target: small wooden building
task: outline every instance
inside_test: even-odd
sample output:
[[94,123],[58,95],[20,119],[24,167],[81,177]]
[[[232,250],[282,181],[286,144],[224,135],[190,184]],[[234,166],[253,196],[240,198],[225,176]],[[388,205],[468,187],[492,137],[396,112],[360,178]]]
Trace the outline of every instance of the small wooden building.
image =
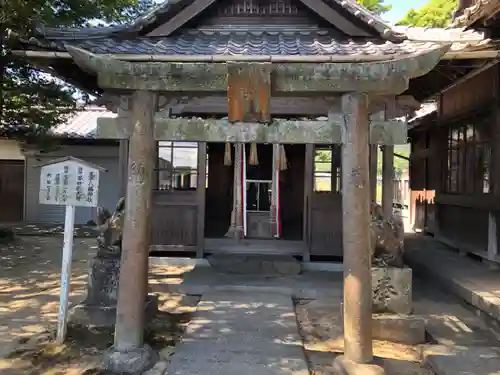
[[[440,91],[434,104],[426,105],[430,109],[410,122],[409,133],[411,144],[410,180],[412,201],[411,220],[416,229],[433,235],[441,241],[465,253],[471,253],[494,263],[499,263],[497,225],[499,217],[498,205],[500,189],[500,69],[497,59],[485,54],[482,59],[475,60],[475,68],[464,76],[455,79],[445,89]],[[474,29],[483,32],[492,39],[492,45],[497,44],[499,22],[496,15],[500,7],[500,1],[470,1],[461,3],[453,25]]]
[[419,119],[418,124],[410,130],[412,149],[410,169],[410,178],[413,206],[412,220],[417,229],[433,234],[442,241],[465,252],[470,252],[489,260],[500,262],[497,251],[498,237],[496,233],[496,223],[498,219],[498,208],[500,180],[500,155],[499,66],[495,61],[486,65],[483,69],[440,94],[436,110]]
[[[226,0],[218,2],[211,0],[182,1],[172,3],[166,2],[131,25],[81,29],[43,29],[33,38],[20,40],[18,53],[50,66],[60,74],[83,88],[101,95],[100,102],[117,111],[123,127],[131,112],[128,87],[102,82],[93,66],[85,66],[85,53],[116,58],[134,64],[149,62],[176,64],[169,73],[176,78],[169,83],[180,86],[163,93],[159,101],[157,117],[221,121],[229,115],[229,120],[267,122],[273,117],[298,122],[311,127],[336,119],[342,124],[341,93],[350,90],[383,91],[371,96],[369,110],[373,123],[371,145],[386,144],[389,155],[393,144],[406,143],[406,125],[400,121],[386,121],[407,114],[419,106],[418,98],[430,82],[435,82],[440,76],[431,72],[428,82],[423,76],[431,70],[451,44],[465,36],[469,45],[483,38],[454,30],[393,29],[353,1],[269,0]],[[244,147],[245,162],[243,218],[244,239],[236,245],[226,237],[234,208],[235,194],[235,149],[230,147],[231,156],[222,137],[203,142],[157,138],[157,159],[153,201],[151,245],[153,250],[198,255],[220,251],[282,253],[302,256],[306,259],[327,257],[331,259],[342,257],[341,130],[322,137],[317,132],[301,139],[281,139],[281,168],[276,169],[276,155],[270,137],[268,142],[263,138]],[[253,108],[259,115],[242,116],[242,108],[232,110],[228,101],[232,88],[221,90],[212,80],[181,69],[181,65],[204,63],[211,68],[244,61],[257,65],[287,70],[285,80],[271,74],[269,100],[263,108]],[[327,81],[336,79],[331,72],[321,70],[325,65],[345,64],[344,72],[362,62],[355,75],[366,75],[366,68],[397,59],[414,61],[405,65],[409,76],[399,81],[386,76],[395,94],[385,94],[382,87],[363,88],[363,79],[344,89]],[[127,136],[103,132],[102,137],[121,139],[122,171],[127,167]],[[451,59],[457,60],[462,47],[450,49]],[[174,155],[183,155],[183,163],[176,165]],[[228,71],[212,74],[223,81]],[[251,163],[251,154],[256,151],[258,163]],[[126,183],[124,178],[115,188],[123,190]],[[356,82],[355,76],[345,76],[344,81]],[[181,87],[179,80],[190,83],[190,87]],[[299,82],[302,88],[295,91],[293,82]],[[319,79],[326,80],[320,85],[312,83]],[[390,180],[392,167],[387,165]]]

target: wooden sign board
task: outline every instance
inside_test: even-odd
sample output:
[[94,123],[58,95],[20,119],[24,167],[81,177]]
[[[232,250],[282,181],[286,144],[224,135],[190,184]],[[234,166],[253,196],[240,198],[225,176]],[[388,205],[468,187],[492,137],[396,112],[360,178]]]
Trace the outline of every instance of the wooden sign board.
[[61,159],[57,159],[47,164],[41,165],[39,199],[40,204],[67,205],[86,207],[96,207],[98,204],[99,182],[99,173],[104,169],[97,166],[75,158],[69,157]]
[[271,63],[232,63],[228,65],[228,86],[227,90],[228,106],[228,118],[230,122],[241,121],[245,122],[249,121],[264,122],[270,122],[271,77]]
[[64,342],[67,329],[68,303],[69,297],[72,255],[75,212],[75,207],[96,207],[98,203],[99,173],[106,170],[98,166],[73,157],[60,158],[38,166],[41,170],[40,175],[40,181],[39,200],[41,204],[65,205],[64,241],[62,255],[61,284],[60,300],[56,341],[59,345]]

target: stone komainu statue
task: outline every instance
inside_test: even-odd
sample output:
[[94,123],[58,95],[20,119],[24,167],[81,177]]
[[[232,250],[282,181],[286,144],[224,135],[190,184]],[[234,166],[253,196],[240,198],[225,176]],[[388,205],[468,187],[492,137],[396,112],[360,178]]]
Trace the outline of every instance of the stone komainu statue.
[[387,219],[383,215],[381,206],[373,202],[371,206],[371,239],[372,265],[375,267],[404,267],[403,257],[404,243],[404,226],[402,217],[398,214],[393,214],[391,218]]
[[125,200],[123,196],[118,202],[115,209],[115,212],[112,214],[106,209],[102,207],[98,207],[97,214],[97,230],[99,233],[97,240],[99,249],[97,255],[99,257],[121,257],[122,244],[123,226],[125,211]]

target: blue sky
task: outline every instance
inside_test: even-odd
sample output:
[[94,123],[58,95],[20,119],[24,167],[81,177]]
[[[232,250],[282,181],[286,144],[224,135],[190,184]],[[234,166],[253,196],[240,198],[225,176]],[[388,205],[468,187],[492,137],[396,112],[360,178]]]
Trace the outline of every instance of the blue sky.
[[429,1],[427,0],[385,0],[384,3],[392,5],[391,11],[384,15],[383,18],[392,24],[395,23],[405,16],[408,10],[412,8],[418,9],[424,5]]

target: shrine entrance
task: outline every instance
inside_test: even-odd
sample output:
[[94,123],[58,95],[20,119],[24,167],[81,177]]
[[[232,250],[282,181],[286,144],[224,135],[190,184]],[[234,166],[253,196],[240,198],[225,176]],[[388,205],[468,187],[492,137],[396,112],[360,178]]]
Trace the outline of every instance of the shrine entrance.
[[[294,241],[299,243],[303,241],[304,210],[304,179],[305,145],[285,145],[280,160],[274,161],[273,156],[273,144],[246,144],[244,152],[244,175],[242,180],[244,209],[244,221],[245,235],[242,242],[246,245],[254,245],[258,248],[266,244],[270,247],[280,246],[275,240],[282,242]],[[209,250],[216,251],[229,246],[226,241],[230,240],[226,235],[230,226],[234,197],[234,171],[235,153],[234,148],[230,149],[230,158],[227,153],[228,149],[224,143],[207,143],[207,172],[205,222],[205,242]],[[271,213],[275,205],[277,230],[273,231]],[[272,193],[273,185],[273,173],[277,182],[275,198]],[[234,241],[231,241],[231,247],[236,253],[239,249],[234,247]],[[300,247],[295,246],[298,254],[302,251]],[[266,240],[273,240],[273,246]]]

